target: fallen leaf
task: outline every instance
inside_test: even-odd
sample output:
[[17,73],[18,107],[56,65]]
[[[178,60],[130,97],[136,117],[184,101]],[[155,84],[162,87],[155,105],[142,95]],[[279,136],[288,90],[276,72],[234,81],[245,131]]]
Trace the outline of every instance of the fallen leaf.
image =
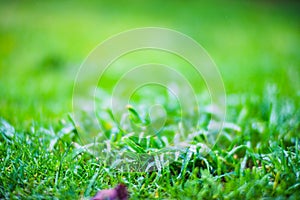
[[115,187],[116,188],[103,190],[97,192],[97,194],[90,200],[127,200],[128,198],[128,192],[126,186],[124,184],[120,184]]

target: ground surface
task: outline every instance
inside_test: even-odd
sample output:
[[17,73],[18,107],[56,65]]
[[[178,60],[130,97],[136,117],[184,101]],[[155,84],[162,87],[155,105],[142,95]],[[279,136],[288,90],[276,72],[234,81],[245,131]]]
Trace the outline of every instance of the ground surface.
[[[300,112],[299,108],[300,88],[300,46],[299,3],[267,2],[237,3],[232,1],[224,3],[218,2],[211,4],[154,1],[150,4],[142,4],[137,1],[113,3],[109,2],[82,4],[74,2],[52,2],[46,3],[30,1],[21,3],[15,2],[0,2],[0,13],[0,160],[0,198],[19,199],[71,199],[88,198],[95,194],[97,190],[109,188],[120,182],[127,184],[132,199],[151,198],[180,199],[225,199],[284,198],[297,199],[300,195],[300,163],[299,152]],[[129,121],[120,123],[111,118],[108,112],[97,115],[102,127],[102,137],[93,140],[92,144],[102,143],[101,150],[81,143],[82,138],[72,116],[72,87],[78,68],[87,55],[96,45],[112,35],[128,29],[148,26],[159,26],[174,29],[190,36],[203,46],[209,53],[219,68],[225,85],[227,96],[227,114],[223,132],[215,145],[209,145],[207,127],[210,116],[215,115],[204,108],[197,119],[184,119],[183,123],[189,124],[188,128],[183,128],[178,120],[179,116],[177,104],[168,104],[168,93],[151,95],[163,101],[168,114],[168,119],[165,129],[154,137],[142,138],[130,137],[131,131],[147,125],[147,117],[143,108],[143,95],[134,102],[134,107],[128,109]],[[136,159],[140,159],[137,155],[154,155],[170,144],[175,144],[174,137],[189,144],[179,152],[178,156],[164,153],[151,157],[148,163],[151,170],[131,172],[116,170],[110,161],[116,155],[122,155],[126,153]],[[145,58],[172,60],[167,56],[161,57],[151,51],[145,54],[126,58],[127,65],[143,62]],[[102,87],[99,91],[99,103],[105,104],[106,97]],[[199,92],[200,99],[206,104],[208,97],[203,87],[203,92]],[[117,75],[107,82],[107,87],[118,79]],[[91,134],[95,127],[89,127],[88,118],[85,123]],[[110,152],[109,159],[103,157],[103,152]],[[172,158],[170,163],[163,162],[167,158]],[[173,64],[178,62],[174,59]]]

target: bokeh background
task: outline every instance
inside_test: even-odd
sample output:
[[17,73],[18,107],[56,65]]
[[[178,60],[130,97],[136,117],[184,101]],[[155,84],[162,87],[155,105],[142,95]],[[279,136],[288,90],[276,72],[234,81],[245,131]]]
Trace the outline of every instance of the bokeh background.
[[91,50],[110,36],[129,29],[152,26],[170,28],[181,32],[193,38],[206,49],[219,68],[228,94],[241,93],[252,93],[262,94],[266,84],[276,84],[280,94],[299,99],[300,95],[300,49],[300,4],[296,1],[215,1],[211,2],[189,1],[145,1],[131,0],[129,1],[90,1],[86,2],[74,1],[0,1],[0,116],[18,127],[25,123],[31,123],[33,119],[41,122],[58,120],[64,115],[72,111],[72,89],[77,70]]

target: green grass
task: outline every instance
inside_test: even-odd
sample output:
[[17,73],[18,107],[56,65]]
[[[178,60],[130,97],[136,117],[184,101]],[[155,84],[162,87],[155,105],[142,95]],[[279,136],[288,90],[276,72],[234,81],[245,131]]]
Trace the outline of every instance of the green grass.
[[[299,195],[299,178],[300,168],[298,135],[300,126],[299,119],[300,113],[293,100],[277,97],[273,86],[267,90],[271,90],[261,97],[251,95],[229,96],[229,114],[230,122],[240,126],[241,131],[229,124],[225,124],[223,135],[217,144],[211,149],[206,146],[205,135],[206,126],[202,125],[199,132],[193,134],[193,138],[189,142],[191,146],[178,150],[180,156],[175,160],[175,151],[158,152],[165,147],[167,142],[172,143],[174,136],[182,132],[176,123],[169,123],[160,134],[143,140],[129,135],[132,130],[136,128],[135,118],[131,118],[131,126],[124,124],[116,125],[111,118],[101,118],[107,128],[103,127],[103,131],[109,138],[105,139],[99,138],[89,145],[84,146],[80,145],[80,139],[70,117],[63,120],[55,127],[50,125],[46,127],[36,122],[32,123],[27,130],[17,131],[2,118],[1,123],[1,196],[8,198],[51,198],[68,199],[92,196],[97,190],[111,187],[122,181],[128,186],[132,198],[174,198],[193,199],[198,198],[213,199],[245,198],[250,199],[260,197],[272,198],[276,197],[296,199]],[[145,165],[153,164],[151,171],[143,172],[144,167],[137,165],[129,159],[136,161],[143,155],[151,155]],[[127,160],[127,164],[112,165],[117,156]],[[175,114],[170,117],[169,121],[176,121],[178,116]],[[105,145],[97,145],[98,139],[100,143],[109,143],[111,150]],[[100,148],[109,152],[100,152]],[[171,163],[164,163],[168,158]],[[126,170],[128,166],[135,169]],[[129,114],[136,115],[136,111]],[[167,136],[166,140],[161,136]]]
[[[208,3],[169,1],[165,2],[155,1],[143,4],[136,1],[115,3],[107,1],[82,5],[78,2],[47,2],[0,2],[0,13],[0,195],[0,199],[88,199],[99,190],[113,187],[122,181],[127,185],[132,199],[274,199],[297,199],[300,195],[300,165],[299,152],[300,112],[299,49],[300,41],[298,3],[244,2],[222,2]],[[138,94],[127,110],[128,120],[119,122],[110,115],[111,110],[99,109],[95,117],[101,124],[101,134],[95,137],[98,128],[91,125],[89,115],[83,116],[86,131],[74,125],[71,106],[73,82],[79,66],[89,52],[100,42],[112,35],[128,29],[146,26],[160,26],[175,29],[192,37],[208,51],[218,66],[225,84],[227,95],[227,116],[221,136],[217,141],[207,129],[209,118],[215,114],[208,111],[209,97],[202,86],[198,94],[203,107],[198,118],[185,118],[180,122],[179,105],[171,101],[167,93]],[[162,101],[168,115],[166,126],[159,134],[147,137],[131,135],[148,125],[147,105],[156,100]],[[118,66],[128,67],[147,62],[160,62],[185,68],[185,63],[169,55],[147,51],[122,58],[111,66],[118,70]],[[100,89],[96,100],[101,109],[107,102],[109,89],[121,75],[112,70],[113,77],[109,78],[105,87]],[[127,161],[119,164],[114,162],[118,156]],[[168,145],[184,146],[178,150],[171,149]],[[88,144],[81,142],[88,137]]]

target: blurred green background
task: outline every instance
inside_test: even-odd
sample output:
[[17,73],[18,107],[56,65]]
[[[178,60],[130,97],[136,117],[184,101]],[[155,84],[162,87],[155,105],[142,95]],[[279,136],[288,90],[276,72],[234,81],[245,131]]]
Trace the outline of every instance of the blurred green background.
[[31,122],[33,119],[41,122],[60,119],[63,115],[71,111],[73,82],[78,68],[92,49],[110,36],[129,29],[152,26],[170,28],[181,32],[193,38],[205,48],[218,66],[223,78],[227,93],[254,93],[261,94],[265,85],[272,82],[278,86],[280,94],[296,98],[300,97],[300,53],[299,49],[300,43],[300,4],[295,1],[215,1],[211,2],[191,1],[145,1],[131,0],[129,1],[91,1],[87,2],[67,1],[0,1],[0,116],[17,126]]

